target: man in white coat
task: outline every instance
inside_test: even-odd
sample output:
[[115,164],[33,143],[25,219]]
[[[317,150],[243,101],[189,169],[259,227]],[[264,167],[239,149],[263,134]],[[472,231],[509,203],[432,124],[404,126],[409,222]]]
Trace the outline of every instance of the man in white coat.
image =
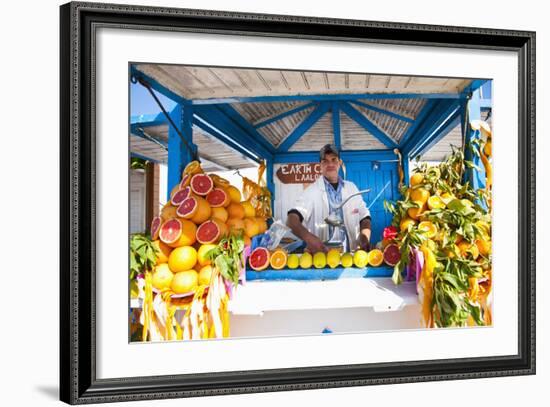
[[[287,224],[295,235],[304,241],[309,252],[314,253],[328,250],[323,242],[328,240],[332,232],[332,227],[325,222],[325,218],[329,215],[331,209],[336,207],[350,195],[358,191],[357,187],[351,182],[343,180],[338,174],[342,163],[337,148],[333,145],[327,144],[320,151],[320,161],[321,175],[313,184],[308,187],[296,202],[294,208],[288,211]],[[349,252],[359,249],[368,250],[370,245],[371,227],[370,213],[360,194],[349,200],[340,211],[339,215],[344,221],[346,232],[344,239],[344,251]]]

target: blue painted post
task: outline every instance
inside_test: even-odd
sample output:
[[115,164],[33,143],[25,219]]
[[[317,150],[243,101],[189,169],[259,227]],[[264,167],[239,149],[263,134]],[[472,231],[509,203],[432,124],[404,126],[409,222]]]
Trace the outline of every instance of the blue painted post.
[[402,161],[404,176],[404,185],[410,186],[409,185],[411,173],[410,175],[410,160],[408,154],[402,154]]
[[[170,193],[174,186],[180,182],[183,169],[192,159],[193,155],[187,148],[176,131],[171,125],[169,125],[168,144],[168,180],[167,199],[170,199]],[[180,131],[189,143],[195,148],[197,147],[192,144],[192,120],[193,116],[191,104],[184,105],[178,104],[170,114],[171,117],[175,124],[180,126]]]
[[340,117],[339,102],[332,102],[331,104],[333,129],[334,143],[339,152],[341,149],[341,134]]
[[464,130],[465,138],[465,159],[472,162],[480,169],[479,171],[474,168],[470,168],[466,167],[465,176],[465,180],[469,181],[471,186],[475,189],[485,188],[485,174],[484,167],[479,156],[472,153],[468,145],[475,139],[480,139],[480,130],[473,130],[470,125],[470,122],[474,120],[480,120],[481,118],[480,90],[476,89],[473,93],[466,105],[467,122],[463,123],[466,127]]
[[266,181],[267,187],[271,193],[271,201],[272,215],[274,218],[275,214],[274,210],[275,208],[275,195],[274,172],[274,160],[268,159],[270,160],[266,160]]

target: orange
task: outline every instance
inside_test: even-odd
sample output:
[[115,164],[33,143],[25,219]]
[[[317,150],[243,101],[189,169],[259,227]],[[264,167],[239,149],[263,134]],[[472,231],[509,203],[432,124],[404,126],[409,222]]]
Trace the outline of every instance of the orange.
[[179,239],[174,242],[169,244],[169,246],[174,248],[184,246],[190,246],[194,244],[196,240],[196,234],[197,226],[192,221],[181,218],[177,218],[182,226],[182,232]]
[[227,221],[228,217],[228,213],[225,208],[221,207],[212,207],[211,210],[211,218],[216,218],[225,223]]
[[198,273],[194,270],[185,270],[176,273],[172,281],[171,286],[172,291],[177,294],[182,294],[190,292],[195,291],[198,285]]
[[184,168],[182,176],[186,174],[193,175],[200,173],[204,173],[199,162],[197,161],[192,161]]
[[166,221],[172,218],[173,218],[177,217],[176,210],[177,212],[177,207],[173,206],[169,201],[168,203],[164,205],[161,211],[160,215],[163,221]]
[[244,227],[245,235],[251,238],[251,237],[255,236],[260,233],[259,232],[259,226],[255,219],[253,218],[245,218],[244,221]]
[[168,260],[168,264],[172,272],[176,273],[178,272],[192,269],[195,265],[197,261],[197,251],[191,246],[183,246],[175,249],[171,252]]
[[154,240],[152,243],[155,248],[157,256],[157,260],[156,265],[163,264],[161,263],[165,263],[168,261],[168,257],[172,250],[172,248],[163,242],[159,240]]
[[200,269],[198,276],[198,284],[201,285],[209,285],[210,283],[211,278],[213,270],[211,266],[212,265],[206,265]]
[[443,202],[442,198],[436,195],[429,197],[427,202],[429,209],[441,209],[445,208],[446,204]]
[[258,224],[259,228],[259,232],[260,234],[266,232],[268,228],[267,223],[265,219],[260,217],[256,217],[256,221]]
[[287,262],[287,252],[281,249],[277,249],[271,254],[270,259],[270,264],[273,269],[277,269],[277,270],[281,269],[285,267]]
[[407,212],[408,216],[414,220],[418,220],[420,217],[424,209],[424,203],[420,201],[414,201],[414,202],[418,207],[409,208]]
[[400,223],[400,228],[401,232],[403,232],[407,230],[411,227],[413,227],[416,223],[416,221],[410,218],[406,217],[407,218],[403,218]]
[[464,240],[457,244],[457,245],[461,255],[464,257],[470,254],[473,259],[476,259],[479,255],[479,251],[478,247],[474,244],[468,243],[468,242]]
[[374,249],[368,252],[368,263],[373,266],[375,267],[380,266],[383,262],[384,259],[382,251],[378,249]]
[[232,202],[227,208],[227,211],[230,218],[236,218],[243,219],[245,216],[245,210],[243,206],[239,203]]
[[251,242],[251,238],[245,235],[243,237],[244,241],[244,245],[246,246],[250,246],[252,245]]
[[229,195],[233,203],[240,203],[241,201],[241,192],[234,186],[230,185],[226,187],[226,191]]
[[410,181],[410,185],[413,186],[418,185],[422,183],[424,179],[423,175],[419,173],[415,173],[415,174],[411,176]]
[[174,276],[168,265],[165,262],[155,267],[152,278],[152,286],[158,290],[161,290],[170,288],[172,281]]
[[424,232],[426,237],[431,238],[435,237],[438,231],[437,226],[430,221],[422,221],[418,226],[418,230]]
[[423,203],[421,204],[425,204],[428,200],[430,196],[430,194],[426,189],[422,188],[416,188],[411,191],[410,195],[410,199],[414,201],[419,201]]
[[242,205],[242,206],[244,210],[244,217],[249,218],[255,217],[255,210],[251,203],[248,201],[243,201],[239,203]]
[[244,231],[245,227],[244,222],[242,219],[236,218],[229,218],[227,222],[226,223],[228,227],[231,234],[236,234],[240,230]]
[[207,253],[211,250],[217,247],[217,245],[213,244],[204,244],[199,247],[199,248],[197,252],[197,261],[200,266],[204,266],[212,264],[211,263],[211,262],[206,256]]
[[211,214],[211,208],[205,198],[199,197],[194,197],[197,201],[197,206],[191,219],[192,222],[198,225],[204,222],[210,218]]
[[481,255],[486,256],[491,253],[492,246],[492,242],[489,240],[483,240],[479,239],[475,241],[475,243]]

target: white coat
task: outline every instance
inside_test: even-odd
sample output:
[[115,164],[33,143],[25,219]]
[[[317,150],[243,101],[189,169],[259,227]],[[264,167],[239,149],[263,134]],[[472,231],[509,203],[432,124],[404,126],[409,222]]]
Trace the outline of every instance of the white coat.
[[[328,235],[329,231],[328,226],[324,220],[329,214],[329,205],[325,182],[321,175],[313,184],[308,187],[297,201],[293,209],[299,211],[303,217],[303,224],[310,232],[318,237],[322,241],[328,240]],[[357,195],[349,200],[343,207],[344,224],[345,224],[349,244],[352,251],[359,248],[360,224],[361,220],[370,215],[370,211],[366,206],[364,201],[361,195]],[[342,196],[342,203],[348,196],[359,191],[353,182],[343,181]]]

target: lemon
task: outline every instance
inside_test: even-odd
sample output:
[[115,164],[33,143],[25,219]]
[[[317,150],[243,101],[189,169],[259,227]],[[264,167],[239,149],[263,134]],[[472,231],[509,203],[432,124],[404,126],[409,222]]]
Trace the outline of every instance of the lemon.
[[353,257],[353,261],[356,267],[358,267],[362,268],[367,266],[368,264],[368,255],[366,251],[362,250],[358,250],[354,253]]
[[152,281],[153,287],[159,290],[162,290],[170,287],[174,276],[167,263],[161,263],[160,265],[156,266],[153,274]]
[[353,265],[353,257],[351,253],[344,253],[341,257],[341,263],[343,267],[352,267]]
[[291,269],[295,269],[299,266],[300,262],[300,259],[298,255],[296,254],[291,254],[288,256],[287,263],[287,267]]
[[306,252],[301,255],[299,263],[300,267],[304,269],[308,269],[311,268],[313,261],[312,255],[310,253]]
[[331,249],[327,254],[327,263],[331,269],[337,267],[340,263],[340,252],[336,249]]
[[326,256],[324,252],[318,252],[314,254],[313,259],[313,263],[314,267],[320,269],[320,268],[324,268],[327,264],[327,260]]

